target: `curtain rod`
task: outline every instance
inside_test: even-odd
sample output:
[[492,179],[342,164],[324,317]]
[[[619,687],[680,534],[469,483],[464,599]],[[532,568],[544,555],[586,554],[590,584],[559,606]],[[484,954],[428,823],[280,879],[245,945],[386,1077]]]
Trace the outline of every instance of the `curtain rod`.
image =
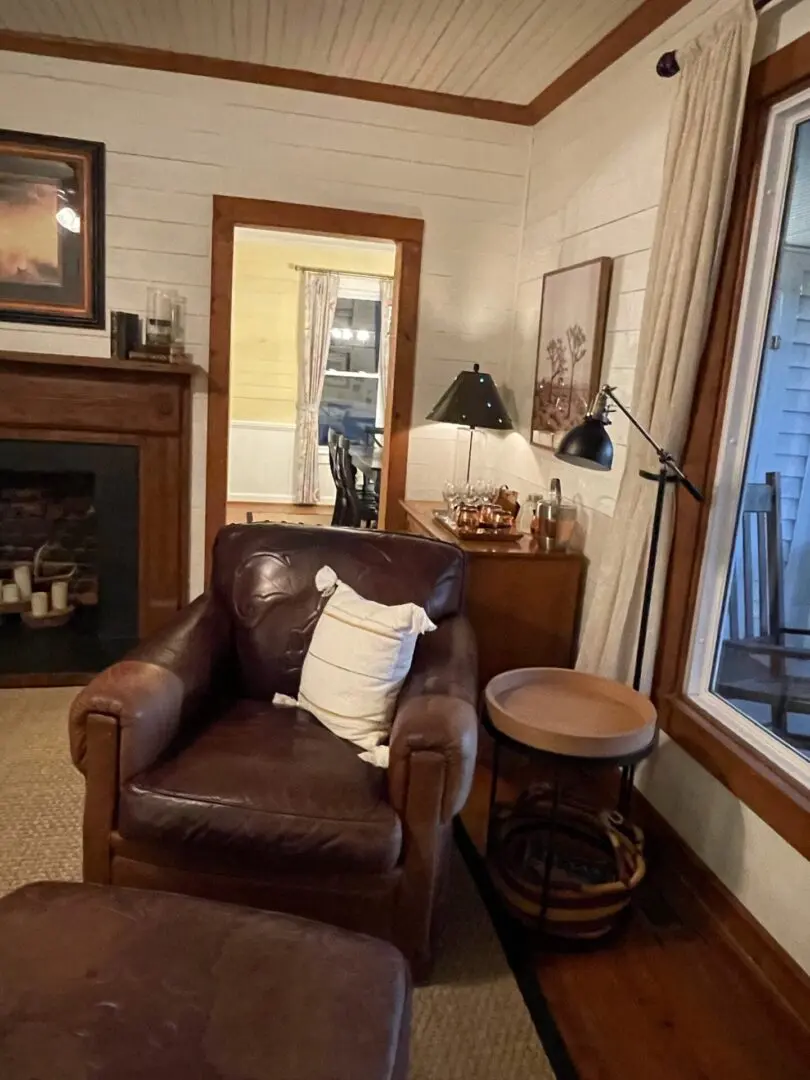
[[[656,71],[659,76],[665,78],[669,78],[673,77],[679,73],[680,69],[675,51],[669,51],[662,54],[656,64]],[[769,4],[772,0],[754,0],[753,6],[755,11],[759,12]]]
[[310,266],[295,264],[290,264],[291,268],[297,271],[308,271],[322,273],[336,273],[342,276],[352,276],[366,278],[373,278],[390,280],[394,281],[394,275],[390,275],[374,273],[366,273],[340,270],[333,268],[329,268]]

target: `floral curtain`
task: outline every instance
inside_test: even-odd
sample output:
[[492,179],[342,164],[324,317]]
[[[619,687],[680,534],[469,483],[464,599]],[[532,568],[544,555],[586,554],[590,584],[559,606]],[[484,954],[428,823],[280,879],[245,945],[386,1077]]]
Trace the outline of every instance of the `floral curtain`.
[[[708,32],[678,52],[677,91],[669,127],[663,182],[640,332],[639,355],[632,409],[638,420],[678,459],[684,449],[698,368],[707,333],[720,264],[735,173],[744,104],[756,29],[756,17],[750,0],[737,0],[737,5]],[[639,470],[657,467],[649,446],[631,429],[625,468],[614,514],[596,566],[592,602],[584,624],[577,668],[630,682],[655,498],[655,485],[639,477]],[[646,650],[645,684],[656,652],[671,535],[672,507],[670,499],[662,535]]]
[[295,478],[295,502],[303,504],[315,504],[319,501],[318,436],[318,420],[339,286],[339,274],[304,270],[302,274],[300,297],[298,389],[296,427]]

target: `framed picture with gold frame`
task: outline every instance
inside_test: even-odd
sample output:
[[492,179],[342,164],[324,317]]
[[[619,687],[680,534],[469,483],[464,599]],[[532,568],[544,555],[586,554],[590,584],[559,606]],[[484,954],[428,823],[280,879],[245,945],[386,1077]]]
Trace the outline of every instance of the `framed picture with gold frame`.
[[0,320],[96,328],[105,327],[104,280],[104,242],[105,144],[0,129]]

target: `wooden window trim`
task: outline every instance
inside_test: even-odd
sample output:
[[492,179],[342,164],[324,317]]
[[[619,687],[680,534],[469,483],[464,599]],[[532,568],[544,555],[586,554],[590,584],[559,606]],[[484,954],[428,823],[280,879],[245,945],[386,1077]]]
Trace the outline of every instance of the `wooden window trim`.
[[414,387],[418,314],[424,222],[420,219],[301,204],[215,195],[213,199],[212,255],[205,514],[205,573],[208,578],[214,539],[226,520],[228,448],[230,420],[230,349],[234,231],[236,226],[260,227],[320,235],[389,240],[396,244],[396,264],[391,333],[392,341],[392,379],[387,399],[380,507],[380,523],[383,528],[404,530],[405,520],[400,500],[404,499]]
[[[662,728],[701,765],[805,857],[810,859],[810,791],[688,698],[683,691],[711,504],[699,504],[679,491],[676,506],[676,519],[653,687]],[[705,492],[713,489],[738,323],[769,110],[780,101],[810,86],[810,34],[805,35],[755,65],[750,76],[738,167],[723,261],[706,348],[701,362],[684,459],[685,471]]]

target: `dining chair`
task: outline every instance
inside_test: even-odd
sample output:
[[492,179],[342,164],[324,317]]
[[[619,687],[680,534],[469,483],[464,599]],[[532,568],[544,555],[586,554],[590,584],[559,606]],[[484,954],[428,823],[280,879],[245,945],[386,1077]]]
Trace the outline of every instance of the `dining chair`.
[[328,447],[330,471],[335,487],[336,492],[331,524],[333,526],[339,526],[345,524],[347,501],[346,491],[338,465],[337,455],[338,449],[338,442],[341,437],[335,429],[330,427],[327,434],[327,443]]
[[351,457],[350,440],[344,435],[339,435],[337,441],[336,456],[337,468],[345,503],[342,519],[338,524],[356,528],[365,526],[376,529],[379,511],[377,498],[358,491],[356,485],[356,470],[352,463]]

